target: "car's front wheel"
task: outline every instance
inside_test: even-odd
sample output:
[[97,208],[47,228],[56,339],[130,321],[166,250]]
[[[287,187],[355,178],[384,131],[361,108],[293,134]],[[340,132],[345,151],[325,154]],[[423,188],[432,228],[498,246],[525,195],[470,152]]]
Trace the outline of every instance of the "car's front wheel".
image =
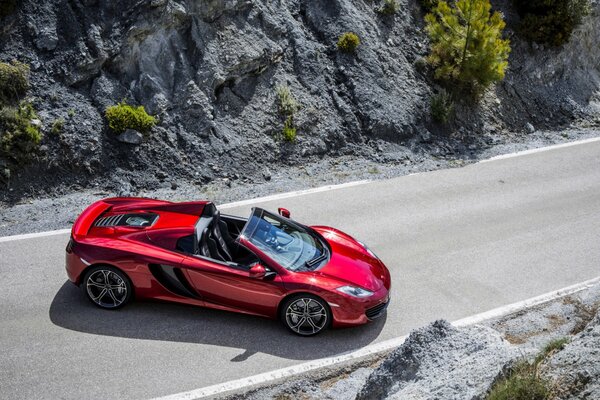
[[282,313],[281,318],[286,327],[295,334],[303,336],[313,336],[327,329],[331,322],[331,313],[328,306],[324,300],[316,296],[308,294],[303,294],[294,296],[287,300],[282,308]]
[[88,298],[97,306],[106,309],[116,309],[121,307],[128,303],[132,296],[132,286],[127,276],[121,271],[116,268],[108,266],[95,266],[87,271],[83,280],[83,288]]

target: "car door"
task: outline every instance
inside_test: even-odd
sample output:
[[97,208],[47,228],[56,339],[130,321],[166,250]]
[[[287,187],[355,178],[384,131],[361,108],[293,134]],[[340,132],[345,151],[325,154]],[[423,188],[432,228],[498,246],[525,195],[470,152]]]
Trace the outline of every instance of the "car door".
[[250,277],[249,268],[232,263],[225,263],[195,255],[184,258],[182,265],[190,283],[200,295],[204,301],[232,308],[238,310],[268,316],[275,316],[279,302],[286,292],[279,275],[271,274],[262,278],[256,278]]

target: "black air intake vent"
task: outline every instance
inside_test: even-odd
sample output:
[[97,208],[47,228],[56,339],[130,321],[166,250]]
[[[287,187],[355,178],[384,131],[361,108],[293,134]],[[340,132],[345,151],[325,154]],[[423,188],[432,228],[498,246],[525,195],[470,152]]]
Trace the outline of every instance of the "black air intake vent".
[[149,268],[152,274],[158,282],[170,291],[178,295],[185,297],[197,298],[199,297],[196,292],[191,286],[180,269],[171,266],[165,265],[150,264]]
[[369,309],[366,311],[366,315],[370,320],[375,319],[383,315],[389,303],[389,300],[388,302],[382,303]]
[[95,226],[100,227],[108,227],[117,226],[124,215],[122,214],[120,215],[116,215],[112,216],[104,217],[101,218],[96,221]]
[[95,222],[94,226],[99,227],[129,226],[130,227],[148,227],[152,225],[158,218],[158,214],[144,213],[131,213],[129,214],[119,214],[100,218]]

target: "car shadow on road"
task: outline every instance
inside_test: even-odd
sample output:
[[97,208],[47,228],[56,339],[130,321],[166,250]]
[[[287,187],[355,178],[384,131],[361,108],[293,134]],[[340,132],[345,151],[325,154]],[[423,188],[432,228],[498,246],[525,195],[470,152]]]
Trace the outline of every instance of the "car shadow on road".
[[288,359],[307,360],[325,357],[360,348],[370,343],[377,338],[385,323],[385,316],[367,325],[351,328],[329,330],[315,337],[309,338],[300,337],[288,332],[279,321],[229,312],[171,303],[151,302],[134,302],[119,310],[103,310],[93,305],[84,295],[81,290],[67,281],[59,290],[55,296],[50,307],[49,314],[52,323],[63,328],[81,332],[125,338],[206,344],[245,349],[242,353],[233,358],[231,362],[242,362],[256,353],[265,353]]

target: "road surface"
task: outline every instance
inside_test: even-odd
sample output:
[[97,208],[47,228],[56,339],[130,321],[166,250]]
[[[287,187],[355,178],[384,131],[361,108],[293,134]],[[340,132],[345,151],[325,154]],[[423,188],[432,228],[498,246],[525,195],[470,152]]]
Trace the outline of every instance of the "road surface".
[[[393,281],[392,302],[386,318],[360,328],[330,331],[311,339],[289,335],[278,322],[212,310],[160,303],[134,303],[117,312],[100,310],[91,305],[77,288],[65,281],[64,254],[67,234],[0,242],[0,398],[23,399],[149,398],[190,390],[360,348],[365,345],[396,337],[438,318],[454,320],[600,276],[600,141],[448,170],[420,174],[258,204],[273,210],[280,206],[290,209],[293,218],[308,224],[330,224],[369,244],[390,268]],[[225,210],[229,214],[248,215],[249,206]]]

